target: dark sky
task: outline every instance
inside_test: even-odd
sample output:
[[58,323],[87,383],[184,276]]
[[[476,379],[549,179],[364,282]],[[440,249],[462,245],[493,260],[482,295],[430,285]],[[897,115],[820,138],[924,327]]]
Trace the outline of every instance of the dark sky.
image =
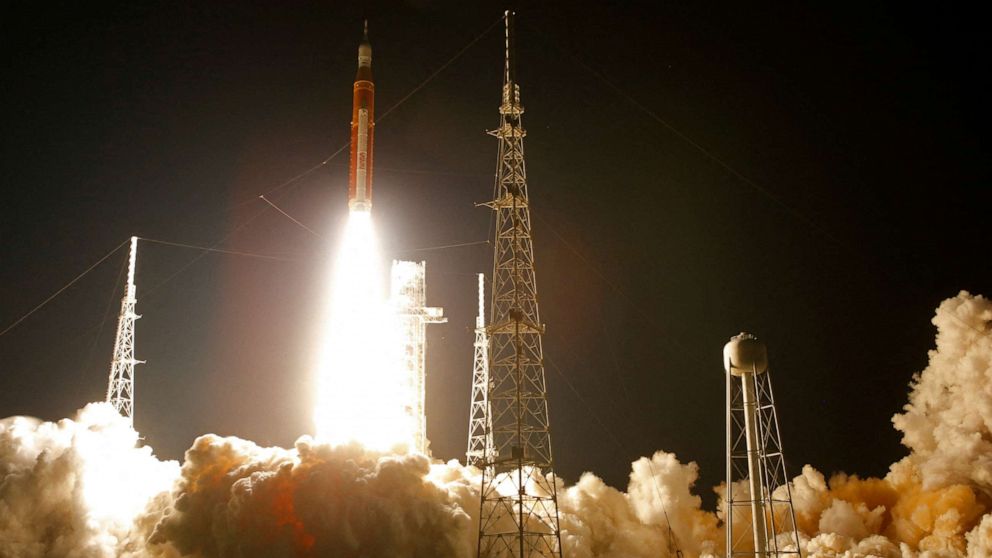
[[[701,465],[704,498],[723,475],[724,397],[720,349],[729,337],[746,329],[768,342],[788,466],[879,475],[905,453],[888,419],[904,404],[911,376],[924,368],[935,330],[929,321],[938,302],[962,289],[991,295],[989,268],[988,36],[977,13],[939,4],[923,10],[858,7],[547,2],[519,8],[517,46],[538,269],[556,468],[570,483],[587,469],[624,488],[631,460],[662,448]],[[212,432],[285,446],[309,430],[314,309],[324,290],[324,267],[346,211],[346,155],[270,196],[285,210],[324,235],[319,239],[255,199],[317,163],[347,142],[355,54],[363,16],[370,18],[378,114],[393,106],[499,18],[502,4],[425,1],[345,7],[341,3],[226,5],[8,5],[3,20],[3,199],[0,216],[0,329],[7,326],[131,235],[283,256],[291,261],[271,261],[142,243],[138,267],[138,371],[136,426],[161,457],[178,458],[198,434]],[[490,214],[472,205],[490,197],[497,142],[484,132],[496,125],[501,73],[501,29],[497,26],[376,126],[375,213],[387,255],[428,261],[429,303],[444,306],[451,323],[429,330],[428,428],[436,457],[462,458],[466,437],[476,272],[490,270],[492,254],[485,245],[414,253],[405,250],[486,239]],[[0,339],[0,416],[22,414],[55,420],[104,395],[125,259],[123,250]]]

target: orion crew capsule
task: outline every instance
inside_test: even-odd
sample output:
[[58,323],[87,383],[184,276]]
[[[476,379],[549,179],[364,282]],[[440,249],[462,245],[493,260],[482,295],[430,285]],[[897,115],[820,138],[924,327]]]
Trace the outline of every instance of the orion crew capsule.
[[362,40],[358,49],[358,67],[353,89],[353,112],[351,124],[349,179],[349,210],[369,212],[371,207],[374,130],[374,87],[371,68],[371,46],[368,39],[368,28],[366,20]]

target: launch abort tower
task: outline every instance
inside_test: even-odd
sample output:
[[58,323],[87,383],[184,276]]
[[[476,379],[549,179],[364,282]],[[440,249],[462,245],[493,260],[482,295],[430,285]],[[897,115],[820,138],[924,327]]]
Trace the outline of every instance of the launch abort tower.
[[486,328],[489,341],[489,377],[487,393],[488,419],[482,422],[489,429],[484,456],[479,465],[482,469],[481,506],[478,547],[478,556],[487,558],[562,557],[556,488],[554,477],[542,344],[543,327],[539,317],[523,140],[525,133],[521,123],[522,107],[511,61],[512,12],[505,13],[506,31],[504,78],[499,127],[490,133],[499,139],[494,200],[486,204],[495,211],[494,264],[492,282],[491,320]]

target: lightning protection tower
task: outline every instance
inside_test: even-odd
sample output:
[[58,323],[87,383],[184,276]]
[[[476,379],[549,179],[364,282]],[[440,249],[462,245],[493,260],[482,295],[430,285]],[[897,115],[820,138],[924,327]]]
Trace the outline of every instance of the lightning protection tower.
[[481,467],[484,458],[487,445],[491,445],[491,425],[488,424],[489,410],[487,395],[489,380],[488,354],[489,342],[485,327],[484,288],[484,274],[480,273],[478,277],[478,312],[476,320],[474,350],[473,373],[468,441],[466,456],[466,464]]
[[426,324],[446,323],[448,319],[443,316],[443,308],[426,306],[426,262],[394,260],[391,269],[391,299],[397,315],[405,344],[403,350],[403,364],[407,374],[408,385],[404,386],[409,394],[409,407],[407,411],[411,417],[415,450],[429,456],[429,441],[426,434],[426,414],[425,409],[426,389]]
[[486,445],[482,462],[481,507],[477,556],[487,558],[561,557],[561,542],[543,362],[542,336],[544,329],[539,317],[523,140],[525,133],[521,123],[523,110],[512,64],[512,12],[506,11],[505,64],[499,127],[491,133],[499,140],[494,200],[485,204],[495,211],[494,265],[492,280],[492,317],[486,329],[489,340],[489,377],[487,395],[488,412]]
[[725,497],[726,557],[775,558],[786,556],[800,556],[798,535],[772,390],[766,347],[751,334],[742,333],[726,343],[723,353],[726,375],[727,433],[726,493]]
[[134,401],[134,365],[145,362],[134,359],[135,322],[140,316],[135,313],[136,296],[134,278],[136,261],[137,237],[131,236],[127,280],[120,311],[106,399],[115,409],[133,425]]

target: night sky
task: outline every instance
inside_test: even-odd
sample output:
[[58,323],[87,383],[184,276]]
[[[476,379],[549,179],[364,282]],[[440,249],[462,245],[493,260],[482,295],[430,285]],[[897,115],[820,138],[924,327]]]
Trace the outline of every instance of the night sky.
[[[923,9],[827,6],[545,3],[518,7],[517,72],[525,109],[526,145],[556,471],[571,483],[589,469],[623,489],[632,460],[662,448],[702,467],[698,491],[706,500],[723,475],[724,395],[721,347],[743,329],[767,342],[790,475],[807,462],[824,471],[879,475],[906,453],[888,419],[904,404],[911,375],[925,368],[935,329],[929,322],[938,303],[962,289],[990,296],[989,255],[988,33],[977,13],[938,4]],[[378,114],[384,114],[474,39],[474,45],[376,125],[374,213],[386,256],[428,261],[428,303],[445,307],[450,323],[428,328],[428,432],[436,458],[464,458],[468,415],[477,271],[491,271],[492,251],[485,244],[431,251],[424,248],[486,240],[491,215],[474,205],[491,197],[497,141],[484,133],[498,123],[502,54],[501,4],[426,1],[394,4],[142,5],[12,4],[3,17],[3,200],[0,204],[0,330],[14,321],[130,236],[278,256],[280,260],[216,254],[144,242],[139,245],[137,351],[136,427],[161,458],[179,458],[197,435],[212,432],[285,447],[310,429],[315,312],[326,288],[326,264],[346,214],[347,154],[273,192],[347,143],[356,52],[363,17],[369,17]],[[126,256],[123,249],[0,339],[0,417],[21,414],[56,420],[104,396]],[[314,235],[256,199],[262,193],[322,236]]]

